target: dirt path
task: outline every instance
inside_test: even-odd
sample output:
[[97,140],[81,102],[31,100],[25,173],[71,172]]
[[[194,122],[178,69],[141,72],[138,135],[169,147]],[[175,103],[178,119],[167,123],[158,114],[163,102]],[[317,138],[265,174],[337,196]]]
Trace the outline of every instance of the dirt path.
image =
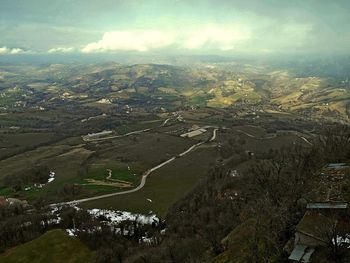
[[[272,139],[279,137],[275,134],[271,136],[267,137],[258,137],[254,135],[248,133],[239,129],[235,130],[249,137],[260,140],[271,139]],[[312,146],[313,144],[303,136],[300,135],[295,132],[291,133],[293,134],[301,139],[309,145]]]
[[[90,139],[83,138],[83,140],[87,142],[100,141],[112,139],[116,138],[120,138],[129,136],[134,134],[138,134],[149,131],[155,128],[146,128],[148,129],[144,129],[131,132],[122,135],[118,135],[106,137],[102,138]],[[170,119],[171,118],[169,118],[165,120],[159,127],[164,127]]]

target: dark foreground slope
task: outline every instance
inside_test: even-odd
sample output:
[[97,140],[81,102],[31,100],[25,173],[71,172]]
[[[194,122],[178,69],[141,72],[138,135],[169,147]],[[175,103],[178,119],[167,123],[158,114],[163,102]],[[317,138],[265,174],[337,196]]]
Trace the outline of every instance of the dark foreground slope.
[[0,255],[0,262],[5,263],[20,263],[31,262],[44,263],[49,262],[54,263],[58,262],[75,263],[83,263],[92,262],[92,255],[88,248],[75,237],[69,237],[63,230],[53,230],[48,232],[36,239],[8,250],[3,254]]

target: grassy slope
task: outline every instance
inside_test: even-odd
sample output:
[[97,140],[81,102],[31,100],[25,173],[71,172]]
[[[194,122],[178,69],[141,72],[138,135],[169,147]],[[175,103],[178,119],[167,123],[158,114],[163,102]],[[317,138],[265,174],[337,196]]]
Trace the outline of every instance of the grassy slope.
[[[206,175],[215,161],[216,153],[216,148],[200,148],[162,168],[150,175],[144,188],[137,192],[130,194],[92,201],[82,204],[82,206],[89,208],[111,208],[119,210],[123,210],[140,213],[147,213],[151,210],[161,216],[165,216],[168,209],[173,203],[188,192],[198,181],[202,176]],[[152,202],[147,201],[148,197]]]
[[238,226],[226,237],[224,242],[227,243],[227,250],[215,258],[211,263],[248,263],[247,259],[249,255],[249,243],[252,238],[254,231],[254,220],[251,219]]
[[0,255],[0,262],[5,263],[28,263],[32,262],[39,263],[57,263],[61,262],[70,263],[83,263],[92,262],[92,255],[88,248],[76,238],[69,236],[61,230],[53,230],[48,232],[36,239],[8,250],[4,253]]

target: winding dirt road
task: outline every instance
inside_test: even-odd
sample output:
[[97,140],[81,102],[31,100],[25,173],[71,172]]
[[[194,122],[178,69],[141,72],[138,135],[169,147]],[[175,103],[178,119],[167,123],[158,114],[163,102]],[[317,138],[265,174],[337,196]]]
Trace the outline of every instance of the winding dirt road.
[[[258,137],[254,135],[248,133],[239,129],[236,130],[236,131],[241,133],[249,137],[260,140],[271,139],[277,138],[277,134],[271,135],[273,136],[263,137]],[[301,139],[309,145],[312,146],[313,144],[303,136],[300,135],[295,132],[293,132],[293,134]]]
[[[122,135],[118,135],[106,137],[102,138],[88,139],[84,137],[83,140],[87,142],[101,141],[106,140],[118,138],[121,138],[129,136],[134,134],[138,134],[149,131],[155,128],[146,128],[148,129],[144,129],[131,132]],[[165,120],[159,127],[164,127],[171,118],[169,118]]]

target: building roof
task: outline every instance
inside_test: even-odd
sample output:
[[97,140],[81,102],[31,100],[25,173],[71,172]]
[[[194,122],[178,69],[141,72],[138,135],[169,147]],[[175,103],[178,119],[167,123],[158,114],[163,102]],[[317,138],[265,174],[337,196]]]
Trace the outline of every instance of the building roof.
[[306,246],[298,244],[298,245],[295,246],[289,257],[289,260],[293,260],[294,261],[307,263],[310,262],[311,255],[312,255],[315,250],[316,249],[310,248],[309,248]]
[[200,128],[202,129],[198,129],[187,133],[182,134],[181,137],[188,137],[190,138],[201,134],[207,131],[205,130],[207,129]]
[[308,248],[305,252],[304,256],[303,254],[302,261],[300,262],[306,262],[304,263],[310,262],[310,259],[312,255],[315,250],[314,248]]
[[342,202],[321,202],[317,203],[308,203],[307,205],[307,209],[344,209],[348,208],[348,203]]
[[331,163],[327,164],[326,168],[337,169],[342,169],[349,168],[350,166],[345,163]]
[[327,242],[327,239],[328,233],[332,226],[333,220],[315,211],[309,210],[304,215],[296,227],[296,230],[299,232],[314,238],[318,240],[323,242]]

